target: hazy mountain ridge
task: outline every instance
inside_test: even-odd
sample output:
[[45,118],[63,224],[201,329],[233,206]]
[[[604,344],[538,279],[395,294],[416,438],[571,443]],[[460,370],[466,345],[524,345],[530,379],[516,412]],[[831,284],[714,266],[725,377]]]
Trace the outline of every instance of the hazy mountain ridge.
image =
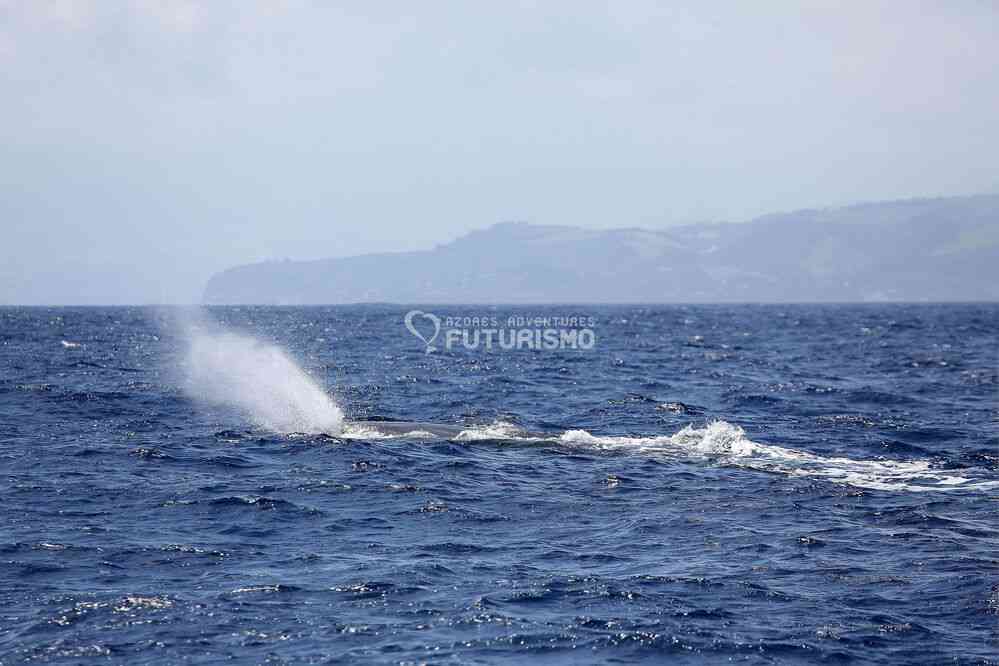
[[303,262],[269,262],[231,268],[210,278],[203,300],[211,304],[327,304],[383,301],[437,303],[650,302],[917,301],[999,300],[999,195],[976,196],[866,203],[844,207],[765,215],[749,222],[700,224],[657,230],[631,228],[595,230],[566,226],[502,223],[471,233],[428,251],[378,254]]

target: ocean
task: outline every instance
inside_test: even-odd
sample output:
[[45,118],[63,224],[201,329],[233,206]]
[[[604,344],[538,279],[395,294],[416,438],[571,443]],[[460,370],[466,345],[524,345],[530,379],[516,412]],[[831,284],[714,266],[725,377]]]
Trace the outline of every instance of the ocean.
[[859,305],[575,306],[398,306],[158,308],[1,308],[0,320],[0,663],[282,663],[484,664],[502,663],[997,664],[999,653],[999,305]]

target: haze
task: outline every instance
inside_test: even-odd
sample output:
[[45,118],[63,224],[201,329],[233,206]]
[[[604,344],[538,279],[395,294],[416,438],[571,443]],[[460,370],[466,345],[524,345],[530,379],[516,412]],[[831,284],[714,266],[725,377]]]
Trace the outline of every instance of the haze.
[[303,259],[426,248],[505,219],[589,227],[661,227],[694,221],[745,220],[767,212],[873,200],[997,191],[999,143],[999,12],[992,2],[916,3],[729,3],[392,3],[327,5],[307,2],[0,2],[0,303],[98,304],[196,302],[210,274],[236,264],[271,258]]

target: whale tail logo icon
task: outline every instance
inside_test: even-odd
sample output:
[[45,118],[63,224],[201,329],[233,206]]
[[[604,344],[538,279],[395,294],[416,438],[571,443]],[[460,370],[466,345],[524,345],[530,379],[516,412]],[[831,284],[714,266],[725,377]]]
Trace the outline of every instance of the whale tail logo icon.
[[[433,344],[440,332],[441,325],[440,318],[433,314],[423,312],[419,310],[412,310],[406,314],[404,321],[407,329],[424,343],[426,347],[425,353],[429,354],[437,350]],[[424,336],[416,326],[414,320],[420,321],[425,320],[430,321],[433,327],[433,332],[429,338]]]

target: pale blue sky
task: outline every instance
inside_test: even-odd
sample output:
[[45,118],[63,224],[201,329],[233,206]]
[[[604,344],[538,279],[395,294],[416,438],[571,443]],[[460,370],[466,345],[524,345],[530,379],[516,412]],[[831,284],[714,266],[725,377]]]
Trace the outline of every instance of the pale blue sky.
[[663,226],[701,220],[741,221],[766,212],[880,199],[997,191],[999,176],[999,12],[994,2],[816,2],[676,3],[660,2],[428,2],[424,3],[12,1],[0,0],[0,303],[192,302],[212,271],[267,258],[306,258],[428,248],[475,228],[510,219],[591,227]]

